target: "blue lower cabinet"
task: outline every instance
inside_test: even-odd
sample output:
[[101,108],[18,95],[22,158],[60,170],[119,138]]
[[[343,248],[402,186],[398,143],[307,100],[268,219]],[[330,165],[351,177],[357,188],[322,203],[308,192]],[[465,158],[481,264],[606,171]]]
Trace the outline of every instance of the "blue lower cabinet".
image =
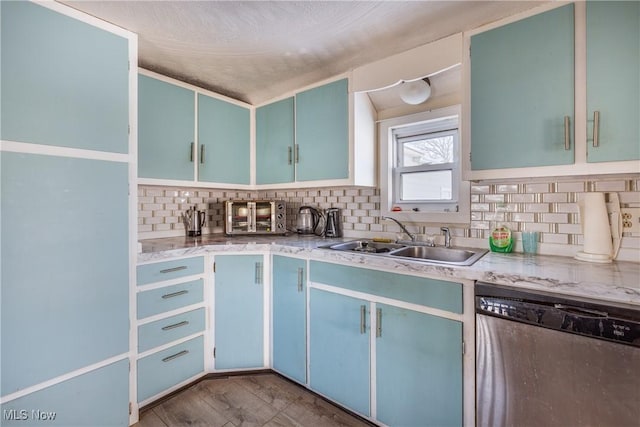
[[129,360],[125,359],[96,370],[78,376],[17,399],[2,404],[2,418],[0,423],[3,427],[22,426],[62,426],[66,427],[107,426],[121,426],[125,427],[129,425],[128,407],[129,401]]
[[170,388],[204,371],[204,338],[200,336],[138,360],[137,370],[138,382],[138,402],[141,402]]
[[367,320],[369,316],[369,303],[363,300],[315,289],[310,289],[310,307],[309,320],[310,324],[309,385],[315,391],[358,413],[366,416],[370,415],[370,330]]
[[204,296],[203,279],[196,280],[156,289],[141,292],[137,294],[137,318],[141,319],[190,305],[203,302]]
[[202,331],[206,328],[205,321],[205,309],[201,308],[162,319],[142,325],[138,327],[138,351],[141,353],[156,347],[188,336]]
[[376,314],[379,322],[376,343],[376,393],[377,419],[388,426],[461,426],[463,413],[462,390],[462,323],[414,311],[382,304],[376,304]]
[[264,367],[264,300],[263,255],[221,255],[215,257],[215,304],[215,328],[215,369],[243,369]]
[[273,368],[282,374],[301,383],[306,384],[306,260],[274,255],[273,260],[273,310],[272,314],[273,330]]

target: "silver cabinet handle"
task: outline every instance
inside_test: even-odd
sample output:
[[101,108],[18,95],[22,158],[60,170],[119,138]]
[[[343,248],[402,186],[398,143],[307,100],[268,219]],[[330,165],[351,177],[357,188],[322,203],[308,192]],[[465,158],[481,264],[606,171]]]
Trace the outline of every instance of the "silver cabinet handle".
[[296,164],[299,163],[299,145],[297,144],[295,144],[295,162]]
[[600,112],[598,111],[594,111],[593,118],[593,141],[592,146],[595,147],[599,147],[599,120]]
[[376,312],[376,337],[381,337],[382,335],[382,309],[377,307]]
[[255,277],[254,283],[259,285],[262,284],[263,278],[262,280],[263,270],[263,266],[262,262],[256,262],[255,265],[255,274],[254,279]]
[[175,297],[186,294],[190,291],[186,290],[182,290],[180,291],[175,292],[168,294],[166,294],[162,295],[162,299],[167,299]]
[[292,151],[293,151],[291,146],[290,146],[287,148],[288,152],[288,165],[292,165]]
[[206,145],[202,144],[200,146],[200,163],[203,164],[205,163],[204,157],[205,155],[205,146]]
[[172,268],[161,270],[160,269],[160,273],[164,274],[178,271],[182,270],[187,269],[187,266],[180,266]]
[[297,281],[298,292],[302,292],[303,290],[303,283],[304,269],[301,267],[299,267],[298,270],[298,283]]
[[193,162],[194,160],[194,150],[195,146],[194,142],[191,142],[190,147],[190,162]]
[[564,134],[565,150],[570,150],[571,148],[570,118],[569,116],[565,116],[564,119]]
[[189,321],[181,321],[181,322],[165,326],[161,328],[164,332],[165,331],[189,325]]
[[366,305],[361,305],[360,310],[360,333],[365,335],[366,331]]
[[185,355],[189,353],[189,351],[188,350],[184,350],[170,356],[166,357],[162,359],[162,362],[168,362],[175,359]]

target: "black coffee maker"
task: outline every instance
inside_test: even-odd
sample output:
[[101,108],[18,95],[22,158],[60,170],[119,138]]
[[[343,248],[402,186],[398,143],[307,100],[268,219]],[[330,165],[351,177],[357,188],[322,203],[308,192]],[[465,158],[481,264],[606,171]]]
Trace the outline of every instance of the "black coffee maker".
[[324,232],[325,237],[332,237],[330,238],[338,237],[342,237],[342,231],[340,213],[340,209],[336,208],[330,208],[326,210],[326,217],[325,234]]

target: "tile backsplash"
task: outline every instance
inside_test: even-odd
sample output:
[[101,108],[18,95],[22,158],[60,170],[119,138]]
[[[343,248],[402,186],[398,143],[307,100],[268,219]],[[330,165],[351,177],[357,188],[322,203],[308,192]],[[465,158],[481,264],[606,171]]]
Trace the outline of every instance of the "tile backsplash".
[[[514,231],[517,239],[521,231],[538,231],[540,235],[540,252],[557,255],[572,255],[582,247],[582,237],[577,202],[582,192],[618,192],[622,207],[640,207],[640,177],[636,174],[593,179],[580,179],[538,180],[534,182],[484,182],[471,184],[471,212],[469,225],[432,224],[412,224],[408,227],[412,232],[424,235],[439,235],[439,226],[448,225],[457,245],[487,247],[488,233],[498,222],[506,225]],[[138,233],[140,239],[182,235],[184,230],[180,214],[194,205],[208,213],[203,233],[223,233],[223,201],[231,199],[281,199],[287,201],[287,228],[295,231],[297,209],[304,204],[326,209],[333,206],[341,209],[343,230],[346,237],[394,237],[401,231],[394,223],[380,220],[380,189],[364,187],[341,187],[282,190],[243,191],[139,185],[138,190]],[[618,259],[640,261],[640,234],[624,233],[621,252]]]

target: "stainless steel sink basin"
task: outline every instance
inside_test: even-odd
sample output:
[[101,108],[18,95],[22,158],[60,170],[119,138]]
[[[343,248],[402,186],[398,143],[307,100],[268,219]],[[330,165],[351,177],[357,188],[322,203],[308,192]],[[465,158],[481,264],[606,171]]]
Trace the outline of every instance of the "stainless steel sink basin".
[[331,245],[325,248],[336,250],[372,253],[387,253],[397,249],[404,248],[406,245],[391,243],[383,243],[370,240],[358,240],[356,241],[352,241]]
[[358,240],[324,246],[323,249],[328,249],[342,251],[357,252],[375,255],[406,259],[410,260],[451,265],[470,266],[489,251],[483,249],[461,248],[449,248],[440,246],[434,247],[415,244],[414,245],[395,243],[387,243],[375,242],[371,240]]
[[391,256],[423,260],[434,262],[458,265],[471,265],[488,251],[481,249],[466,249],[439,247],[419,246],[411,246],[392,251],[388,254]]

